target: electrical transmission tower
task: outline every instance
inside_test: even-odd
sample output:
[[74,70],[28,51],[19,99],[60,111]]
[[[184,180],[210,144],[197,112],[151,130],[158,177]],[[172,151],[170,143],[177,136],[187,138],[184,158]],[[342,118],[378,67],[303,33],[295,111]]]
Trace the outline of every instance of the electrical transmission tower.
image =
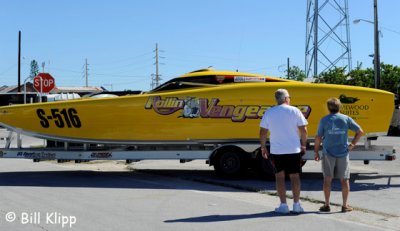
[[87,59],[85,59],[85,79],[86,85],[84,86],[88,87],[88,75],[89,77],[88,70],[89,70],[88,67],[89,63],[88,65]]
[[320,73],[325,72],[335,67],[345,67],[346,71],[351,71],[352,67],[349,23],[348,0],[307,0],[306,36],[305,65],[305,69],[306,77],[317,77]]
[[156,47],[154,51],[155,53],[155,61],[154,65],[156,66],[156,74],[152,74],[151,90],[159,86],[160,84],[161,78],[161,74],[159,74],[159,65],[164,63],[160,63],[159,60],[159,58],[165,58],[160,56],[159,57],[159,52],[163,52],[163,51],[158,49],[158,45],[156,42]]

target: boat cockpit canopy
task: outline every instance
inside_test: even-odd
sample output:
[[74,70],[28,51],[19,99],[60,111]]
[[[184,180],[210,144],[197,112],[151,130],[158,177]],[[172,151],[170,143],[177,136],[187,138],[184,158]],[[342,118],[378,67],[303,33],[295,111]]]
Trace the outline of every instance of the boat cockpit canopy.
[[156,92],[168,90],[177,90],[189,88],[200,87],[214,87],[223,84],[241,83],[260,82],[285,82],[290,81],[285,79],[275,78],[263,76],[249,75],[243,75],[243,73],[237,73],[237,75],[233,74],[221,74],[199,75],[191,75],[183,76],[172,79],[152,90],[149,92]]

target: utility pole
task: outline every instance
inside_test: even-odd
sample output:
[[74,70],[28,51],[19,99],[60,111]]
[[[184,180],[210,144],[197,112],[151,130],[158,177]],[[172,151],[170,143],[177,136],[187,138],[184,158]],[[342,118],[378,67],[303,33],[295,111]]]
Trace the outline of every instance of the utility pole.
[[290,59],[288,56],[287,61],[287,77],[289,80],[290,76]]
[[154,89],[154,77],[153,79],[154,74],[150,75],[152,76],[151,79],[150,89]]
[[156,72],[155,76],[153,73],[151,81],[151,86],[152,88],[156,88],[156,87],[160,86],[161,75],[160,74],[158,69],[158,65],[163,64],[159,62],[159,58],[163,58],[164,57],[160,57],[158,54],[159,51],[161,52],[163,52],[159,50],[158,49],[158,43],[156,43],[156,49],[153,51],[157,54],[156,55],[154,58],[156,59],[156,62],[153,64],[156,65]]
[[88,87],[88,66],[87,57],[85,60],[85,75],[86,83],[86,87]]
[[159,68],[158,64],[159,66],[158,57],[158,45],[156,42],[156,74],[155,78],[156,76],[155,83],[157,88],[159,85],[159,81],[160,79],[159,74],[159,70],[158,66]]
[[379,89],[380,87],[380,58],[379,39],[378,19],[377,4],[377,0],[374,0],[374,70],[375,84],[375,88]]
[[21,31],[19,31],[18,42],[18,92],[21,92]]

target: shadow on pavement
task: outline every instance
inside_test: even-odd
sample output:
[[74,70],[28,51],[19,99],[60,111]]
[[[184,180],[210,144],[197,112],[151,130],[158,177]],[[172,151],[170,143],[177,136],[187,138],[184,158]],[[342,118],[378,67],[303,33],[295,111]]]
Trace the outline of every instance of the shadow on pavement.
[[38,187],[71,187],[94,188],[142,188],[159,189],[168,188],[168,187],[159,183],[152,182],[152,178],[143,174],[139,174],[125,171],[121,172],[75,171],[34,171],[30,172],[4,172],[0,173],[0,186],[15,186]]
[[[214,184],[233,187],[240,189],[252,191],[275,191],[275,181],[266,180],[261,177],[251,173],[239,179],[222,179],[217,176],[211,171],[172,170],[139,170],[151,174],[168,175],[166,176],[177,177],[182,179]],[[383,190],[389,188],[400,188],[400,184],[394,184],[390,182],[395,178],[400,179],[400,175],[380,175],[375,172],[370,172],[368,173],[351,173],[350,181],[351,191]],[[322,191],[323,181],[323,175],[319,172],[306,172],[301,174],[302,188],[303,191]],[[341,191],[341,185],[339,179],[334,179],[332,182],[332,191]],[[290,181],[286,180],[286,188],[290,191]],[[384,181],[384,183],[380,182]]]
[[[225,180],[216,176],[213,171],[205,170],[150,170],[110,172],[96,171],[37,171],[15,172],[0,172],[0,186],[42,187],[71,187],[94,188],[134,188],[157,189],[167,189],[172,188],[177,189],[217,191],[228,191],[232,188],[250,191],[275,191],[275,182],[263,180],[262,178],[253,176],[248,176],[235,180]],[[353,173],[351,176],[351,191],[381,190],[391,188],[400,188],[399,180],[400,175],[380,175],[376,173]],[[322,191],[322,174],[318,173],[302,173],[302,191]],[[225,186],[229,188],[202,187],[197,184],[189,183],[193,181],[203,183],[220,186]],[[340,181],[335,179],[332,183],[332,191],[341,191]],[[290,190],[290,181],[287,181],[287,189]],[[396,178],[396,183],[391,182]],[[162,176],[167,178],[156,177]]]
[[[273,217],[278,217],[297,216],[302,215],[300,214],[286,214],[288,215],[275,213],[274,211],[270,211],[270,212],[257,213],[253,214],[249,214],[227,215],[211,215],[196,217],[185,218],[173,220],[167,220],[163,222],[167,223],[171,223],[186,222],[197,223],[216,222],[220,222],[237,220],[248,219],[266,218]],[[318,213],[316,212],[304,212],[303,214]]]
[[[352,174],[352,176],[350,180],[351,188],[352,191],[376,190],[381,190],[391,188],[400,188],[400,184],[397,182],[400,182],[400,175],[380,175],[377,173],[354,173],[356,174]],[[396,179],[397,184],[391,182]],[[378,181],[379,183],[375,182]]]

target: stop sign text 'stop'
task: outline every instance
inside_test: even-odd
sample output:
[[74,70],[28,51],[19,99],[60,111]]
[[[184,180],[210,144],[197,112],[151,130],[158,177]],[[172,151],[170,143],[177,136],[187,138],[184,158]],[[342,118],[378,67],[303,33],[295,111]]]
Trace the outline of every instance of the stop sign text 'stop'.
[[39,73],[38,75],[34,77],[33,82],[33,87],[34,87],[36,91],[46,93],[50,92],[55,86],[55,79],[48,73]]

